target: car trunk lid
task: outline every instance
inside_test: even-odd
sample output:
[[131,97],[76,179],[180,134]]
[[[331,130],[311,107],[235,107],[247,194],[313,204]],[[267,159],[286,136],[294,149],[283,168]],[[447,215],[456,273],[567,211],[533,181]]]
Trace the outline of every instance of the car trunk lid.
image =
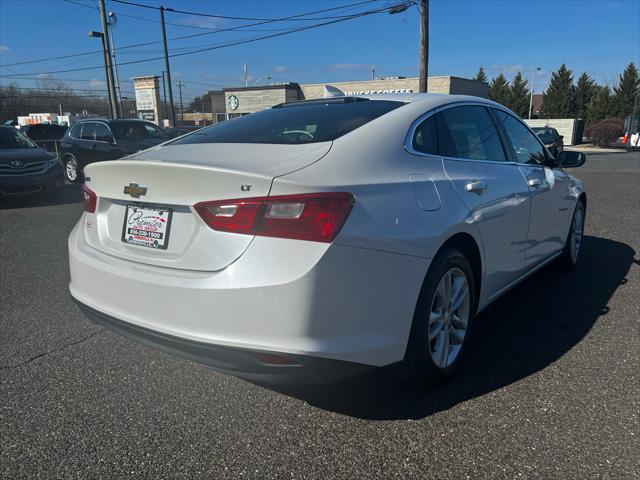
[[[313,163],[328,152],[331,143],[306,145],[252,145],[188,145],[159,147],[118,161],[89,164],[85,170],[86,185],[98,196],[97,210],[85,216],[84,229],[87,242],[93,247],[105,253],[131,261],[164,267],[206,271],[222,270],[239,258],[251,242],[253,236],[217,231],[209,228],[195,211],[193,205],[205,201],[268,196],[273,178]],[[138,230],[148,228],[152,235],[161,235],[157,245],[146,246],[150,240],[138,237],[147,234]],[[153,222],[164,223],[158,229],[143,218],[153,218]],[[134,213],[143,220],[133,219]]]

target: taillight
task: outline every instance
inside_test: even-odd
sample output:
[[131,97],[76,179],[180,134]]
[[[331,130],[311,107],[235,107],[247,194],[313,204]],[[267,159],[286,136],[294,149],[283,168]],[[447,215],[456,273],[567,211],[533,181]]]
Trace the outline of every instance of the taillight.
[[332,242],[343,225],[352,208],[354,201],[353,194],[341,192],[328,192],[324,193],[301,194],[205,202],[198,203],[193,207],[211,229],[234,233],[325,242]]
[[85,183],[82,186],[81,194],[84,206],[84,210],[90,213],[94,213],[96,209],[97,200],[97,196]]

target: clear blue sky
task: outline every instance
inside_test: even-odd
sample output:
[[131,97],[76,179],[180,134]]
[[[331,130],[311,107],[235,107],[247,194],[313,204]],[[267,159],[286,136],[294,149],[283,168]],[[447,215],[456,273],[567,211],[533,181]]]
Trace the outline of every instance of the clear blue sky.
[[[430,75],[473,76],[483,64],[490,78],[502,71],[509,79],[520,69],[528,79],[536,66],[543,68],[536,79],[536,92],[547,84],[550,71],[565,63],[578,75],[585,70],[600,83],[613,84],[628,62],[640,63],[640,0],[580,0],[492,1],[430,0]],[[376,76],[418,76],[419,13],[415,6],[406,12],[395,15],[379,14],[262,41],[171,59],[173,79],[185,81],[187,99],[208,89],[242,84],[243,62],[247,61],[251,80],[270,75],[273,81],[330,82],[367,79],[371,77],[371,66],[376,65]],[[87,36],[88,30],[101,30],[94,0],[72,0],[93,8],[88,8],[58,0],[0,0],[0,65],[96,50],[100,42]],[[358,0],[162,0],[165,6],[182,10],[229,16],[278,18],[353,3]],[[160,40],[159,12],[107,1],[108,9],[120,14],[114,32],[116,47]],[[230,32],[221,32],[170,42],[170,52],[177,53],[186,47],[215,45],[275,33],[275,29],[291,28],[323,22],[322,21],[278,22]],[[166,12],[168,38],[234,27],[253,22],[192,16]],[[102,56],[96,55],[0,68],[0,74],[35,73],[102,65]],[[104,69],[53,74],[75,88],[103,88]],[[162,73],[163,61],[155,61],[119,67],[123,90],[132,90],[131,77]],[[155,44],[119,52],[118,62],[162,56],[161,44]],[[345,15],[394,4],[402,0],[377,0],[371,3],[314,16]],[[33,80],[18,79],[20,86],[33,86]],[[131,0],[158,7],[159,1]],[[2,77],[0,83],[7,84],[13,79]]]

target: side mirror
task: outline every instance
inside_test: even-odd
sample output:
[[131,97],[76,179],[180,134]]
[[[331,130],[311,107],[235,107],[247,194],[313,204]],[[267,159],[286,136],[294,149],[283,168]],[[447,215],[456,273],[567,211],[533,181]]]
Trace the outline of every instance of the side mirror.
[[558,153],[557,162],[558,167],[563,168],[576,168],[581,166],[586,162],[586,156],[583,152],[567,151],[563,150]]

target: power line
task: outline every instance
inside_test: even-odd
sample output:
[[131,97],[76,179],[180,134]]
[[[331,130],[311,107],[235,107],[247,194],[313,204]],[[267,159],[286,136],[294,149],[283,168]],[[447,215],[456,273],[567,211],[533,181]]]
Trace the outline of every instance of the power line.
[[[169,12],[194,16],[232,20],[255,21],[278,21],[278,19],[270,18],[242,17],[203,13],[201,12],[192,12],[174,9],[164,9]],[[316,12],[312,12],[302,16],[306,16],[328,11],[333,11],[343,9],[354,6],[375,2],[380,0],[366,0],[354,4],[350,4],[331,8]],[[123,0],[110,0],[114,2],[149,9],[158,10],[161,8]],[[315,18],[296,18],[295,21],[306,21],[325,20],[329,18],[325,17],[317,17]]]
[[[248,27],[257,26],[273,22],[294,20],[300,17],[357,6],[364,4],[373,2],[379,0],[368,0],[336,7],[295,15],[276,19],[269,19],[255,23],[226,28],[220,29],[213,29],[203,33],[181,36],[168,39],[170,41],[182,40],[207,35],[224,32],[242,30]],[[43,59],[34,60],[1,65],[2,68],[13,66],[28,64],[75,57],[102,53],[102,51],[87,52]],[[162,43],[162,41],[146,42],[118,47],[118,51],[143,46],[152,45]],[[71,0],[63,0],[65,2],[91,9],[96,11],[97,8]],[[157,9],[159,8],[143,5],[138,5],[146,8]],[[345,17],[326,17],[329,18],[353,18],[353,15]],[[122,3],[129,3],[134,4],[131,2],[119,2]],[[116,14],[123,15],[123,14],[116,12]],[[285,31],[288,29],[282,29],[281,31]],[[182,47],[186,49],[192,47]],[[124,54],[130,52],[120,52]],[[388,7],[383,10],[385,10],[392,7]],[[159,22],[149,19],[150,21]]]
[[[286,30],[281,32],[232,42],[224,44],[220,44],[176,54],[169,55],[170,58],[195,54],[254,42],[308,30],[342,22],[387,11],[391,8],[404,5],[414,5],[414,0],[408,0],[379,9],[356,13],[346,17],[324,22]],[[9,78],[21,75],[23,76],[30,75],[32,76],[45,74],[64,73],[100,69],[104,66],[98,66],[94,67],[86,67],[75,69],[69,69],[44,72],[31,72],[33,73],[22,72],[8,75],[0,73],[0,77],[5,77]],[[165,57],[155,57],[151,58],[143,59],[119,63],[118,65],[121,66],[148,62],[162,59]],[[213,32],[208,32],[201,34],[196,34],[189,37],[191,37],[209,34]],[[118,50],[121,50],[128,47],[122,47]]]

